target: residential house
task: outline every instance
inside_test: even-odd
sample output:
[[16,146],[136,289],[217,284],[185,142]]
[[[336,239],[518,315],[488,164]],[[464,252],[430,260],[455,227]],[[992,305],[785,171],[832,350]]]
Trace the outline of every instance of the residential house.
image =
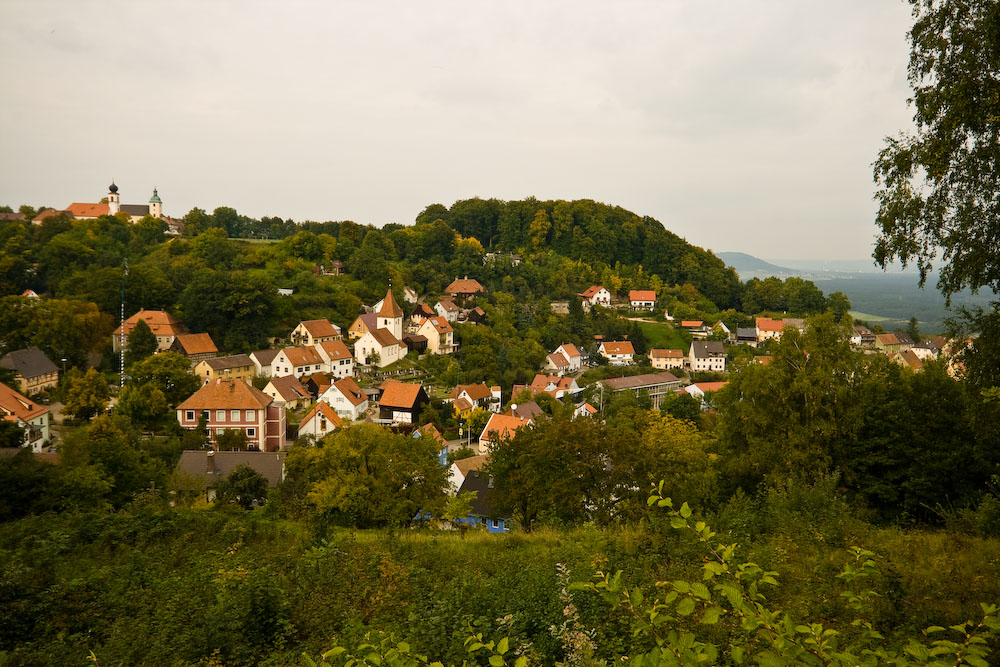
[[629,295],[630,306],[632,310],[636,310],[653,311],[655,307],[656,297],[655,291],[651,290],[630,290]]
[[284,402],[287,410],[297,410],[312,402],[312,396],[306,386],[294,375],[272,377],[262,391],[273,399]]
[[321,342],[313,347],[322,359],[325,371],[338,378],[354,376],[354,358],[347,346],[342,340]]
[[289,338],[294,346],[314,346],[322,342],[339,340],[342,338],[340,328],[332,323],[327,319],[315,319],[300,322],[290,333]]
[[721,390],[729,382],[723,381],[719,381],[717,382],[709,382],[693,383],[683,388],[683,390],[690,395],[696,398],[703,399],[706,393],[712,393]]
[[[605,402],[605,393],[612,394],[625,391],[632,391],[637,397],[644,391],[648,394],[654,409],[659,409],[664,396],[680,387],[680,379],[668,372],[661,372],[627,377],[613,378],[598,381],[597,385],[600,391],[602,409]],[[606,400],[611,400],[609,395]]]
[[536,374],[531,383],[527,385],[513,385],[512,399],[526,390],[533,396],[539,393],[547,393],[557,399],[561,399],[567,394],[574,396],[582,390],[574,377]]
[[448,476],[448,492],[452,495],[456,495],[470,472],[479,470],[487,463],[489,459],[488,455],[482,454],[455,460],[449,465]]
[[40,298],[37,292],[30,288],[25,290],[21,294],[21,296],[27,298]]
[[164,311],[142,309],[127,319],[113,332],[113,350],[118,353],[121,349],[123,336],[126,344],[128,336],[140,319],[144,320],[156,338],[159,351],[169,350],[177,335],[186,332],[184,324]]
[[434,310],[437,315],[443,317],[450,322],[457,322],[460,312],[461,312],[458,306],[450,299],[445,299],[443,298],[434,305]]
[[314,436],[318,441],[342,425],[342,419],[331,406],[325,402],[319,401],[303,418],[299,425],[298,436]]
[[909,348],[899,338],[897,334],[891,333],[876,334],[874,347],[889,356]]
[[[910,348],[913,353],[921,360],[934,359],[940,354],[943,345],[939,346],[935,341],[929,338],[925,338]],[[938,338],[944,341],[942,337],[938,336]]]
[[38,453],[42,452],[43,448],[50,439],[50,414],[48,408],[28,398],[4,384],[0,382],[0,419],[13,422],[24,429],[24,440],[22,446],[31,448],[33,452]]
[[430,403],[430,399],[423,387],[419,384],[412,384],[389,380],[382,384],[382,394],[379,400],[379,419],[398,424],[416,424],[418,416],[425,406]]
[[293,347],[283,348],[275,357],[272,363],[272,376],[292,375],[299,377],[310,375],[315,372],[324,370],[325,361],[315,347],[306,346],[304,347]]
[[352,323],[348,329],[348,334],[349,340],[355,340],[359,339],[369,332],[377,329],[377,316],[374,312],[370,314],[362,314]]
[[649,355],[653,368],[660,369],[683,368],[685,360],[683,350],[679,349],[656,348],[649,351]]
[[439,314],[435,309],[426,304],[421,303],[417,305],[411,313],[409,320],[411,325],[419,325],[423,320],[436,315]]
[[758,341],[758,331],[756,327],[738,327],[736,334],[736,344],[744,344],[756,348]]
[[860,347],[870,347],[874,345],[875,339],[875,335],[867,327],[860,325],[854,325],[850,341],[852,345]]
[[490,417],[478,439],[479,453],[488,452],[490,448],[507,439],[513,438],[517,430],[534,425],[534,421],[530,419],[523,419],[516,416],[493,413]]
[[511,514],[499,511],[492,482],[484,470],[470,470],[457,493],[471,493],[475,494],[472,500],[470,513],[463,523],[467,523],[472,526],[483,526],[489,533],[506,533],[510,531]]
[[427,338],[427,351],[433,354],[449,354],[454,352],[457,347],[454,343],[454,330],[445,318],[440,316],[437,316],[423,321],[418,328],[416,333]]
[[774,339],[780,339],[785,325],[783,320],[776,320],[765,317],[755,317],[756,339],[759,343]]
[[206,500],[212,502],[215,498],[215,485],[221,480],[226,479],[238,466],[248,466],[263,476],[267,481],[269,488],[274,488],[283,480],[285,452],[239,451],[209,451],[188,450],[181,452],[181,458],[175,470],[190,479],[195,480],[199,490],[205,494]]
[[[497,386],[489,387],[483,383],[478,384],[459,385],[454,388],[449,399],[456,403],[456,411],[461,407],[469,411],[477,407],[494,412],[499,412],[502,405],[501,388]],[[465,401],[460,407],[458,401]]]
[[428,346],[428,340],[426,336],[414,334],[408,334],[403,337],[402,342],[405,346],[407,352],[415,352],[419,355],[425,352]]
[[255,375],[262,377],[269,377],[273,375],[273,363],[280,351],[279,349],[267,349],[253,352],[249,355],[254,365]]
[[923,363],[923,359],[918,355],[914,349],[905,349],[889,355],[893,361],[916,372],[922,370]]
[[721,341],[693,341],[689,351],[688,364],[691,371],[702,371],[725,372],[726,362],[726,353],[724,345]]
[[574,372],[581,370],[583,363],[583,356],[574,344],[564,343],[559,346],[553,353],[553,355],[561,356],[566,361],[565,371]]
[[239,354],[204,359],[196,364],[193,369],[194,374],[199,376],[202,380],[203,384],[207,384],[217,379],[238,379],[248,383],[252,382],[255,371],[254,361],[247,354]]
[[705,326],[703,321],[697,320],[688,320],[684,321],[681,321],[681,328],[685,329],[694,339],[704,339],[708,337],[709,333],[709,329]]
[[629,365],[633,363],[633,359],[635,352],[634,347],[631,341],[602,341],[598,348],[599,354],[607,359],[611,365]]
[[467,316],[467,322],[474,324],[483,324],[486,320],[486,312],[480,307],[476,306],[468,311]]
[[0,366],[12,371],[19,390],[24,394],[30,396],[58,386],[59,378],[59,367],[50,360],[46,356],[38,347],[33,346],[25,349],[13,351],[0,358]]
[[373,331],[369,331],[360,338],[355,344],[355,353],[358,363],[365,365],[374,365],[379,368],[383,368],[400,360],[405,354],[405,347],[388,329],[380,328]]
[[569,372],[569,362],[562,354],[554,352],[546,356],[546,363],[545,370],[554,372],[561,375],[565,373]]
[[332,384],[331,377],[324,373],[317,372],[299,379],[309,392],[313,399],[316,400],[329,389]]
[[611,302],[611,294],[607,289],[600,285],[594,285],[578,295],[582,300],[590,306],[598,305],[609,306]]
[[428,439],[438,447],[438,460],[440,465],[444,466],[448,466],[449,443],[447,441],[433,423],[429,422],[414,430],[410,436],[414,439]]
[[732,331],[721,319],[712,325],[711,330],[713,334],[723,334],[727,340],[733,342],[734,336]]
[[485,292],[485,288],[476,279],[469,279],[467,275],[461,279],[457,278],[445,288],[444,292],[455,298],[462,299],[466,299],[480,293]]
[[348,377],[337,380],[323,393],[319,396],[318,400],[329,404],[342,419],[358,420],[367,412],[369,405],[368,396],[353,379]]
[[684,368],[684,350],[680,350],[669,348],[655,348],[649,351],[649,360],[653,367],[661,370],[665,370],[669,368]]
[[249,448],[271,452],[284,449],[286,445],[285,436],[286,426],[285,405],[246,383],[235,379],[217,379],[202,387],[177,407],[177,417],[182,429],[198,429],[200,419],[204,418],[210,441],[227,430],[240,430],[245,432]]
[[573,418],[586,417],[594,417],[598,412],[598,410],[588,402],[583,402],[576,406],[573,413]]
[[192,366],[203,360],[215,357],[220,352],[208,333],[196,333],[194,334],[178,334],[175,338],[169,349],[188,358],[191,362]]
[[521,404],[511,404],[510,408],[505,414],[526,420],[530,420],[537,421],[538,419],[545,418],[546,414],[536,402],[532,400]]
[[403,292],[403,299],[408,303],[413,304],[417,304],[419,297],[416,291],[410,287],[404,285]]

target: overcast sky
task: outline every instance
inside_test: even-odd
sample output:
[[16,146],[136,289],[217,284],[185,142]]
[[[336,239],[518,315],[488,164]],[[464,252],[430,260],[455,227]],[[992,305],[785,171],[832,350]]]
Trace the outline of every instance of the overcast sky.
[[871,167],[884,137],[911,126],[906,75],[909,8],[902,0],[799,0],[611,2],[337,1],[324,2],[0,0],[0,203],[64,206],[100,200],[113,176],[125,203],[145,203],[156,185],[168,215],[179,217],[194,207],[232,206],[247,216],[410,224],[425,205],[472,197],[594,199],[654,217],[691,242],[716,251],[742,251],[766,258],[844,259],[870,256],[875,230]]

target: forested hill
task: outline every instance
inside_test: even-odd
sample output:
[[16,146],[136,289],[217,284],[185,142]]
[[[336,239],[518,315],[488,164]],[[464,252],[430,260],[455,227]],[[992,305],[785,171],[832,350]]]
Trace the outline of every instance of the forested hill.
[[477,238],[486,250],[515,251],[547,248],[572,259],[590,263],[641,265],[646,273],[658,275],[667,285],[690,283],[721,308],[739,307],[740,283],[738,275],[713,253],[692,245],[666,229],[660,222],[650,216],[640,216],[623,208],[588,200],[565,201],[561,200],[540,201],[533,198],[517,201],[473,198],[456,202],[449,208],[437,203],[426,207],[416,218],[417,225],[428,224],[441,219],[463,236]]

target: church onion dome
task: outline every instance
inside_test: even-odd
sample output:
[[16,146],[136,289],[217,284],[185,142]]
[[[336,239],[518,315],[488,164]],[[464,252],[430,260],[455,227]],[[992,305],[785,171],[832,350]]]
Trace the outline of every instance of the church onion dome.
[[113,194],[117,193],[118,191],[118,187],[113,181],[112,183],[109,187],[109,192]]
[[154,186],[154,189],[153,194],[149,201],[151,203],[162,203],[160,198],[158,195],[157,190]]

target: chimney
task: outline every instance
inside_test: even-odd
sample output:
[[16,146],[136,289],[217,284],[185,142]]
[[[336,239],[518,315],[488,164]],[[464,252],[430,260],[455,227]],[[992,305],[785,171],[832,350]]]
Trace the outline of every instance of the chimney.
[[205,471],[207,475],[215,475],[215,463],[214,458],[215,450],[208,450],[206,458],[206,471]]

